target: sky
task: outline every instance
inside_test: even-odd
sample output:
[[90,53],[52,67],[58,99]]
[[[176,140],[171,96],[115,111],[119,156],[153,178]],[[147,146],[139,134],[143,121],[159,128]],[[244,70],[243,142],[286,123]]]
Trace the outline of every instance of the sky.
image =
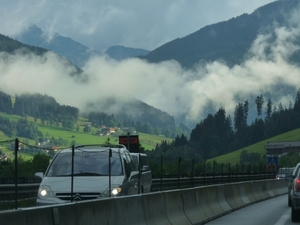
[[[231,67],[219,61],[198,65],[195,70],[185,70],[176,61],[168,61],[157,64],[150,64],[138,59],[130,59],[119,62],[105,57],[95,57],[83,66],[84,73],[89,79],[86,84],[80,84],[70,77],[65,75],[72,73],[72,68],[63,64],[57,56],[50,52],[42,56],[0,53],[0,90],[12,95],[19,94],[26,92],[46,94],[55,98],[59,103],[78,107],[82,112],[87,101],[100,101],[111,95],[115,95],[120,98],[131,97],[141,100],[150,105],[168,113],[176,118],[183,118],[183,122],[192,128],[208,115],[205,109],[208,104],[213,107],[213,114],[222,106],[233,119],[232,114],[237,103],[236,96],[243,102],[251,95],[271,90],[273,86],[285,84],[297,90],[300,83],[300,67],[289,63],[287,58],[300,47],[292,44],[291,40],[300,39],[300,29],[297,24],[300,19],[299,9],[291,17],[291,22],[296,21],[296,26],[290,29],[279,27],[273,29],[274,39],[269,35],[258,35],[242,64]],[[120,45],[151,50],[178,37],[183,37],[207,25],[230,19],[244,13],[251,13],[257,8],[272,1],[265,0],[175,0],[169,1],[153,0],[149,1],[139,0],[114,1],[92,0],[78,1],[38,0],[8,1],[0,0],[0,33],[9,36],[15,35],[22,31],[29,23],[33,23],[45,31],[52,31],[71,38],[95,50],[104,51],[111,45]],[[286,106],[295,100],[295,96],[281,96],[275,104],[281,103]],[[108,110],[112,113],[118,110],[117,106]]]
[[33,23],[45,31],[52,33],[56,32],[63,36],[69,37],[99,52],[105,52],[110,46],[117,45],[122,45],[127,47],[140,48],[148,50],[153,50],[163,44],[179,37],[183,37],[198,30],[204,26],[226,20],[240,15],[244,13],[251,13],[257,8],[273,1],[271,0],[164,0],[128,0],[124,1],[116,0],[19,0],[0,0],[0,33],[13,36],[22,31],[29,23]]

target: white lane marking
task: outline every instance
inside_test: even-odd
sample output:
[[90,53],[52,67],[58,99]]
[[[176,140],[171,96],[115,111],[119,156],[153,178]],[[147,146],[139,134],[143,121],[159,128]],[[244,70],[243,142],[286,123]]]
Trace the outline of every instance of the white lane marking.
[[274,225],[284,225],[290,217],[290,209],[288,209]]

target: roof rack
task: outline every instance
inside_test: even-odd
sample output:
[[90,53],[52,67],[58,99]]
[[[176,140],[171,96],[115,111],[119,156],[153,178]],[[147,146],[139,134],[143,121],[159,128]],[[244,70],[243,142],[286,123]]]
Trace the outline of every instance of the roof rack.
[[123,148],[127,149],[126,148],[124,145],[120,144],[88,144],[86,145],[81,145],[75,146],[75,150],[76,148],[87,147],[94,147],[92,146],[98,147],[96,146],[102,147],[117,148]]

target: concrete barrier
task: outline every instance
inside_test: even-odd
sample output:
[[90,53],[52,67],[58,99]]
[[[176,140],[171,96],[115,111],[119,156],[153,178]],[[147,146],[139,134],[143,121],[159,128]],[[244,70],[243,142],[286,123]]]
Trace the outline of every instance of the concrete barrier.
[[276,189],[278,189],[277,183],[278,184],[278,182],[276,182],[276,180],[272,181],[269,181],[268,183],[271,187],[271,189],[273,192],[275,196],[276,196],[280,195],[280,191]]
[[197,200],[197,188],[192,188],[188,189],[185,189],[181,191],[181,195],[183,202],[184,213],[191,223],[192,224],[196,224],[200,222],[198,221],[204,221],[206,220],[206,216],[203,214],[199,208]]
[[154,193],[150,193],[142,196],[143,204],[143,206],[145,213],[146,224],[159,225],[163,224],[166,225],[171,225],[171,223],[168,219],[164,200],[163,196],[160,192],[156,192]]
[[218,202],[221,207],[224,211],[224,212],[228,213],[232,211],[233,210],[231,206],[228,203],[225,196],[225,189],[224,185],[217,185],[216,188],[216,190],[218,198]]
[[263,193],[263,188],[261,184],[261,181],[251,181],[251,183],[252,193],[256,201],[256,202],[261,201],[266,199],[266,198]]
[[262,188],[262,192],[266,200],[267,199],[271,197],[271,196],[268,191],[267,188],[266,182],[262,182],[260,181]]
[[272,180],[271,183],[271,185],[275,188],[272,190],[276,190],[278,195],[283,195],[281,194],[287,193],[288,189],[288,181],[284,180],[280,180],[283,182],[275,182],[278,180]]
[[41,224],[48,225],[56,225],[54,222],[54,215],[53,211],[55,211],[54,207],[44,207],[46,208],[41,207],[37,208],[38,207],[32,207],[32,208],[12,210],[2,211],[0,211],[0,218],[1,224],[10,225],[30,225],[28,224],[37,225]]
[[250,200],[251,204],[257,202],[257,200],[254,195],[253,192],[252,184],[253,185],[251,182],[246,182],[245,184],[244,182],[245,192],[247,193],[245,193],[249,200]]
[[185,224],[187,225],[192,224],[187,217],[184,212],[182,196],[182,191],[180,190],[177,190],[173,191],[166,191],[162,193],[164,199],[167,215],[168,218],[172,225],[180,225]]
[[23,211],[19,209],[15,210],[12,210],[0,211],[0,221],[2,221],[1,224],[12,225],[18,224],[19,225],[25,225],[25,215],[24,211]]
[[270,198],[287,193],[287,182],[280,180],[267,180],[263,181],[254,181],[192,188],[180,190],[158,192],[132,196],[79,202],[60,205],[27,208],[15,210],[0,211],[0,218],[1,224],[10,225],[83,225],[87,224],[92,225],[100,224],[111,225],[125,224],[136,225],[145,225],[176,224],[180,225],[185,224],[202,224],[216,218],[252,203]]
[[275,183],[271,181],[266,183],[266,188],[268,193],[270,197],[274,197],[279,195],[277,191],[273,188],[273,186]]
[[225,186],[224,184],[225,192],[225,196],[226,200],[233,210],[235,210],[241,208],[244,204],[241,197],[241,193],[240,195],[238,184],[226,184]]
[[[143,208],[142,199],[142,195],[136,196],[123,197],[119,200],[118,198],[114,198],[114,199],[110,213],[111,217],[110,217],[112,220],[112,216],[115,220],[114,223],[107,223],[110,224],[130,224],[132,225],[145,224],[145,214],[144,216],[145,211]],[[125,211],[123,210],[126,209]]]
[[[209,207],[214,213],[215,217],[218,217],[227,213],[227,211],[231,210],[231,208],[223,208],[221,205],[220,200],[218,197],[218,186],[210,186],[206,188],[205,189],[207,197],[207,203]],[[209,219],[211,219],[210,217]]]
[[205,187],[201,187],[196,189],[196,198],[198,206],[199,209],[201,214],[204,219],[204,221],[207,221],[212,218],[215,218],[217,215],[212,209],[209,204],[209,200],[207,192],[207,188],[208,189],[211,187],[209,186]]
[[240,183],[238,184],[239,192],[239,193],[243,202],[243,206],[245,206],[251,204],[251,200],[248,197],[246,189],[246,183]]

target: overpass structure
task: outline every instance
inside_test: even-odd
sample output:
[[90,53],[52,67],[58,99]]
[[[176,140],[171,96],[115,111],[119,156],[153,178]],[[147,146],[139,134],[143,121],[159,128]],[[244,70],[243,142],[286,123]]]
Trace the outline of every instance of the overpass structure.
[[267,152],[267,155],[272,156],[276,155],[281,155],[285,153],[299,153],[300,151],[300,141],[282,141],[280,142],[268,142],[265,144],[265,148]]
[[218,217],[251,204],[287,193],[287,181],[283,180],[267,179],[269,180],[240,182],[234,183],[213,185],[191,188],[156,192],[130,196],[69,203],[61,205],[57,205],[0,211],[0,221],[7,225],[87,225],[103,224],[108,225],[128,224],[133,225],[142,224],[149,225],[174,224],[182,225],[203,224]]

